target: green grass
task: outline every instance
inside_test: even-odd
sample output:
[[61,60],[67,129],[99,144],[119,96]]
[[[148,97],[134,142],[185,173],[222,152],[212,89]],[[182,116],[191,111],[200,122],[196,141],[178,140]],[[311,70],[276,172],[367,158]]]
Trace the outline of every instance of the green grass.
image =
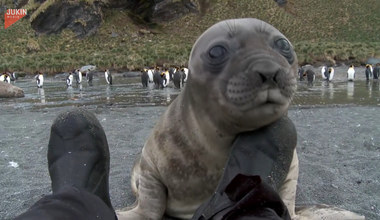
[[[71,70],[80,66],[90,64],[95,65],[102,69],[109,68],[118,70],[131,69],[138,69],[145,66],[164,65],[186,65],[193,44],[199,35],[214,23],[225,19],[245,17],[255,17],[270,23],[286,35],[294,45],[301,65],[306,64],[347,62],[362,65],[368,57],[380,57],[380,18],[378,14],[380,10],[380,0],[344,0],[340,1],[322,0],[289,0],[287,8],[280,8],[271,0],[212,0],[207,12],[202,16],[194,14],[190,14],[175,21],[157,25],[153,30],[132,22],[127,11],[118,9],[104,9],[104,20],[96,35],[81,39],[75,38],[73,33],[68,29],[57,35],[36,36],[29,23],[33,16],[33,10],[37,13],[41,13],[46,7],[55,1],[49,0],[40,6],[35,1],[31,0],[26,6],[29,10],[29,18],[25,18],[17,22],[7,29],[0,29],[0,71],[8,70],[33,72],[37,70],[52,73]],[[89,5],[93,1],[85,0]],[[12,1],[2,1],[8,3]]]

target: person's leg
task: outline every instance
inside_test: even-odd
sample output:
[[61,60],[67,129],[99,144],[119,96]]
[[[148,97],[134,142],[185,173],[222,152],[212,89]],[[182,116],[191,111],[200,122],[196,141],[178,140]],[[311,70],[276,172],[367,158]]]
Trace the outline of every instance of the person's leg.
[[37,202],[26,212],[15,218],[15,220],[58,220],[62,219],[69,220],[74,220],[78,219],[83,220],[92,220],[96,219],[103,220],[109,220],[116,219],[115,212],[111,209],[97,196],[84,190],[81,190],[73,186],[71,187],[67,187],[56,193],[44,197]]
[[53,195],[45,197],[39,201],[26,212],[15,219],[117,219],[109,197],[109,162],[110,158],[107,140],[103,129],[99,122],[93,114],[87,111],[80,109],[76,109],[59,115],[54,122],[52,126],[48,148],[48,163],[50,178],[51,176]]
[[258,130],[241,134],[236,139],[233,144],[231,153],[225,167],[223,175],[213,196],[199,207],[192,219],[195,220],[206,220],[231,219],[238,220],[248,219],[252,220],[271,219],[291,219],[287,208],[279,194],[279,190],[286,179],[290,167],[297,142],[297,135],[294,125],[290,119],[285,116],[272,124]]

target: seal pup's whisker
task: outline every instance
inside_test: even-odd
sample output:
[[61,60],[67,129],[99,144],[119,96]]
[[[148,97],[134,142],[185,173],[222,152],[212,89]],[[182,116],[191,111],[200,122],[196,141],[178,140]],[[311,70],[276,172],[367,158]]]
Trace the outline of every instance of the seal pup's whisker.
[[233,38],[231,37],[233,37],[237,34],[237,30],[235,21],[233,20],[229,21],[227,21],[226,24],[228,28],[228,33],[229,37]]
[[263,33],[267,32],[268,30],[267,29],[268,25],[265,25],[267,24],[263,21],[261,21],[261,25],[259,25],[259,31]]

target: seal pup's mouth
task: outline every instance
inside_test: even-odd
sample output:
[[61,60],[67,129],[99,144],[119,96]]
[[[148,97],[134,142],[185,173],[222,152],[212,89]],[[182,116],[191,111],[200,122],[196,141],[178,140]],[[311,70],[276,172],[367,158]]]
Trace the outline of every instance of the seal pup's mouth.
[[242,98],[236,97],[229,97],[230,102],[236,106],[240,111],[245,112],[252,110],[252,109],[261,107],[265,106],[269,107],[271,106],[274,108],[282,106],[287,105],[290,103],[290,99],[287,98],[282,95],[279,89],[270,89],[268,90],[260,91],[254,95],[244,96]]
[[256,96],[254,103],[257,106],[268,104],[273,104],[284,105],[288,103],[289,99],[284,96],[281,92],[280,89],[266,89],[268,90],[259,91]]
[[250,77],[245,73],[235,75],[228,80],[225,93],[225,96],[228,101],[244,112],[249,110],[255,108],[265,105],[269,105],[278,106],[287,105],[290,103],[292,94],[294,92],[291,83],[284,83],[282,79],[278,79],[282,82],[275,82],[272,80],[268,80],[265,82],[259,77]]

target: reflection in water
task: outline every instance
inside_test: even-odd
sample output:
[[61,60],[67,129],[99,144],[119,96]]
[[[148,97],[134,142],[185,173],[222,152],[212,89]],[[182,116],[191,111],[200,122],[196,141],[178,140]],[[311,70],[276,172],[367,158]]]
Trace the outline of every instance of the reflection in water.
[[333,100],[334,98],[334,84],[328,81],[322,81],[321,84],[321,86],[326,88],[328,89],[322,89],[322,91],[321,95],[323,99],[325,99],[328,93],[329,97],[329,99]]
[[41,103],[44,104],[46,103],[45,96],[45,92],[43,88],[38,88],[38,95],[39,93]]
[[106,99],[109,103],[111,95],[111,90],[110,85],[107,85],[106,90]]
[[368,80],[366,80],[366,87],[368,91],[368,97],[371,98],[372,96],[372,81]]
[[379,90],[379,81],[377,80],[373,80],[372,85],[372,89],[374,92],[378,92]]
[[83,97],[83,89],[82,84],[79,84],[79,95],[82,100]]
[[[140,77],[132,78],[127,78],[119,77],[115,85],[110,86],[98,78],[94,78],[93,86],[90,86],[86,83],[80,84],[76,86],[67,88],[62,85],[62,80],[52,78],[46,81],[46,85],[36,93],[34,84],[36,83],[31,79],[19,79],[16,84],[25,91],[25,98],[19,99],[2,99],[0,109],[4,106],[27,109],[30,108],[46,108],[76,105],[103,107],[111,105],[116,108],[143,106],[166,106],[172,102],[183,89],[176,89],[170,86],[164,89],[142,88]],[[322,81],[315,81],[313,86],[308,85],[306,81],[298,82],[298,87],[292,104],[299,106],[311,106],[348,105],[366,105],[379,106],[380,95],[379,81],[372,80],[368,83],[364,80],[356,80],[355,82],[339,81],[330,82]],[[33,105],[37,102],[44,105]]]
[[334,99],[334,90],[333,86],[334,84],[333,83],[329,83],[329,87],[328,85],[330,94],[329,98],[332,100]]
[[303,105],[308,105],[306,106],[315,105],[325,106],[332,105],[366,105],[379,106],[380,94],[380,86],[378,80],[370,80],[370,82],[366,82],[365,80],[355,80],[354,82],[342,81],[331,82],[321,81],[317,81],[312,87],[308,86],[303,82],[298,82],[298,86],[295,98],[293,104],[302,106]]
[[352,81],[348,81],[347,84],[347,98],[352,100],[354,97],[354,82]]
[[72,100],[74,99],[74,94],[72,86],[68,86],[70,87],[67,87],[67,94],[69,99]]
[[328,91],[328,90],[324,88],[327,88],[329,83],[328,81],[321,81],[321,86],[323,89],[321,89],[321,98],[324,99],[325,99],[326,94]]
[[169,104],[171,101],[171,97],[169,92],[166,92],[166,102]]

